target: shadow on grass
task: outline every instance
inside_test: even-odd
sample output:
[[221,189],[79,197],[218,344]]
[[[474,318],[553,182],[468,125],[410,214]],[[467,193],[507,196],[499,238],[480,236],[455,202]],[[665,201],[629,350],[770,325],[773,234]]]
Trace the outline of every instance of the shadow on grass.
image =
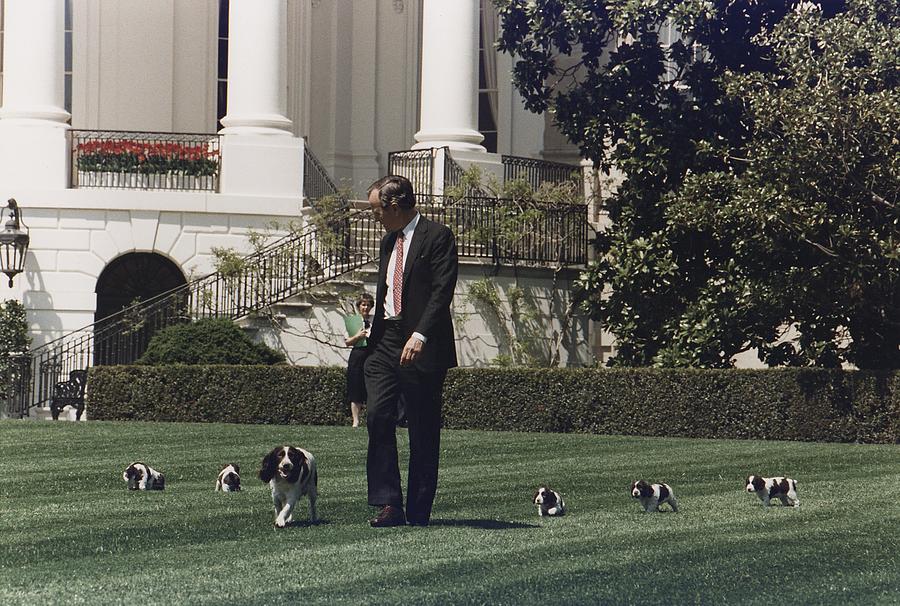
[[503,530],[516,529],[535,528],[539,527],[538,525],[516,522],[512,522],[484,519],[432,519],[429,526],[467,527],[488,530]]
[[285,528],[308,528],[318,526],[326,526],[331,524],[331,520],[320,519],[314,522],[308,520],[295,520],[290,522],[286,524]]

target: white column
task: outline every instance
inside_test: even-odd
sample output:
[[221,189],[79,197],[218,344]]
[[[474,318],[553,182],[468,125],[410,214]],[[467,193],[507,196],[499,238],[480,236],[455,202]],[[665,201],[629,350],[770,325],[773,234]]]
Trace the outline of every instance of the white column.
[[420,128],[415,135],[416,143],[413,149],[448,146],[451,150],[486,152],[485,148],[479,144],[484,138],[477,129],[479,22],[479,0],[424,0],[423,9]]
[[9,0],[4,3],[3,105],[0,109],[0,182],[14,189],[27,186],[54,189],[67,188],[69,155],[67,137],[69,114],[64,108],[64,4],[59,0]]
[[287,117],[286,59],[287,39],[287,9],[286,0],[231,0],[229,14],[227,113],[221,121],[224,126],[220,134],[248,134],[291,135],[292,123]]
[[64,108],[64,3],[58,0],[36,0],[22,1],[10,0],[5,3],[3,70],[3,106],[0,110],[0,119],[30,124],[35,120],[40,121],[38,125],[67,126],[70,115]]
[[283,196],[299,198],[302,194],[303,170],[303,153],[302,140],[292,135],[292,121],[287,116],[287,0],[231,0],[229,14],[227,114],[222,119],[220,194]]
[[362,190],[379,177],[378,155],[375,148],[376,124],[376,79],[374,75],[378,73],[378,42],[377,38],[378,6],[375,0],[356,0],[353,4],[352,22],[351,79],[350,127],[349,131],[353,176],[353,183]]

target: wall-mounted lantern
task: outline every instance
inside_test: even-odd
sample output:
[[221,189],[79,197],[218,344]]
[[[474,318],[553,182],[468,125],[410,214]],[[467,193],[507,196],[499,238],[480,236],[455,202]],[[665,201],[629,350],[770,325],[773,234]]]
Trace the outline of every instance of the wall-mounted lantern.
[[[13,287],[13,277],[24,270],[25,257],[30,241],[28,229],[21,220],[21,211],[14,199],[9,199],[6,212],[8,219],[3,230],[0,234],[0,270],[9,277],[9,286]],[[4,211],[0,211],[0,221],[1,223]]]

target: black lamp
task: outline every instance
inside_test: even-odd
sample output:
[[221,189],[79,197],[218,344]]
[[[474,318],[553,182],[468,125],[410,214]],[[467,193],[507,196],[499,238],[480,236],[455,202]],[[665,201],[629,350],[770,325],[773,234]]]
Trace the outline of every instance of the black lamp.
[[[24,270],[25,258],[30,239],[26,226],[21,221],[21,212],[15,200],[9,198],[7,207],[9,216],[4,228],[0,235],[0,270],[9,277],[9,286],[13,287],[13,277]],[[0,222],[2,222],[2,211],[0,211]],[[21,228],[26,227],[24,232]]]

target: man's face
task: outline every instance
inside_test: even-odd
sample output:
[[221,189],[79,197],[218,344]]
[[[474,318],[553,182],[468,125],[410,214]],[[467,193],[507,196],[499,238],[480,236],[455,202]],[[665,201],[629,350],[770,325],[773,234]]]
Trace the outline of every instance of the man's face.
[[369,193],[369,203],[374,216],[382,225],[386,232],[395,231],[401,229],[409,222],[404,219],[404,213],[402,208],[395,202],[383,208],[379,197],[379,193],[376,189]]

